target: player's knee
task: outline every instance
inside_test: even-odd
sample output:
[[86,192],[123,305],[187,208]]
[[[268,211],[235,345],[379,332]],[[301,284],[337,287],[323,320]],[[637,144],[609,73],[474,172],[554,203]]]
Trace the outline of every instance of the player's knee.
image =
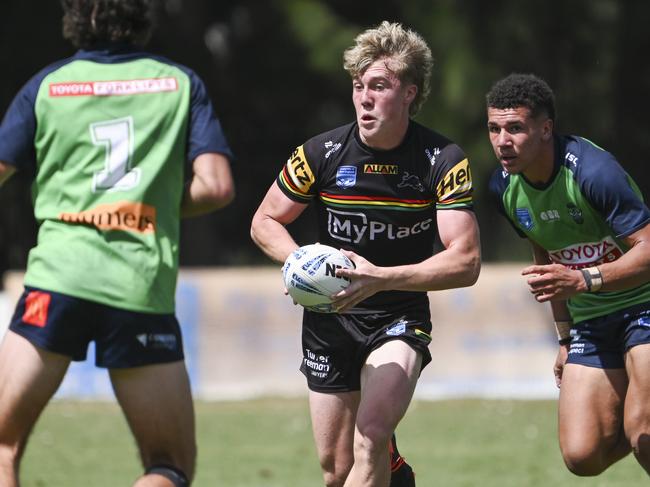
[[174,487],[189,487],[191,480],[184,471],[176,467],[169,465],[164,464],[160,465],[154,465],[147,468],[144,475],[159,475],[171,481]]
[[358,426],[360,434],[355,437],[355,442],[354,446],[355,450],[355,458],[359,452],[365,452],[372,455],[379,454],[383,454],[387,452],[386,446],[389,442],[395,428],[388,428],[377,422],[373,422]]
[[635,456],[640,457],[646,458],[650,460],[650,428],[638,428],[629,433],[630,444]]
[[570,449],[564,448],[562,451],[562,455],[566,466],[574,475],[581,476],[596,476],[603,472],[608,466],[602,461],[601,456],[583,449],[576,448]]
[[323,471],[324,486],[329,487],[343,487],[346,479],[346,475],[344,476],[341,472]]
[[650,457],[650,419],[645,411],[637,408],[637,410],[628,412],[625,418],[625,429],[626,435],[629,439],[631,447],[634,452],[637,456],[641,455]]
[[338,457],[336,455],[334,451],[333,453],[321,456],[320,461],[324,482],[326,487],[342,487],[352,467],[352,459]]
[[20,461],[22,454],[23,449],[18,445],[4,442],[0,442],[0,465],[4,466],[5,468],[10,466],[17,467]]

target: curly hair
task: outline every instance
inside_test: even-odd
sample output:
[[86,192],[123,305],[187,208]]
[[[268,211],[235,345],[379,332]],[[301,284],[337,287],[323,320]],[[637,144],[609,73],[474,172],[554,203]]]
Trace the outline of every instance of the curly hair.
[[525,74],[513,73],[495,83],[486,96],[487,106],[489,108],[504,109],[508,108],[527,107],[531,112],[531,116],[536,117],[544,112],[552,121],[556,118],[554,95],[552,90],[546,82],[540,78],[532,74]]
[[355,38],[355,44],[344,52],[344,68],[354,79],[362,75],[369,66],[379,59],[391,58],[391,69],[400,80],[415,84],[417,88],[416,96],[409,108],[409,112],[412,117],[417,113],[429,94],[430,88],[429,84],[433,63],[431,51],[424,39],[417,33],[411,30],[403,28],[401,24],[384,21],[378,26],[364,31]]
[[84,49],[107,43],[126,43],[139,46],[143,46],[149,39],[153,26],[153,6],[154,0],[60,0],[64,11],[63,22],[63,37],[71,42],[75,47]]

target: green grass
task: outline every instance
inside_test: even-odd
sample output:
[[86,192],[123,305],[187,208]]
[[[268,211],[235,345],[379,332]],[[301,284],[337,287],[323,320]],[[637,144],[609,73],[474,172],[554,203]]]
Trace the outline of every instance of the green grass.
[[[563,466],[556,440],[556,406],[554,401],[511,401],[461,400],[414,403],[398,431],[399,448],[417,472],[418,487],[563,487],[625,487],[648,484],[648,478],[631,456],[596,478],[579,478],[570,474]],[[196,405],[199,454],[195,487],[309,487],[323,485],[312,442],[306,400],[265,399],[245,402],[200,402]],[[135,447],[119,410],[115,404],[57,401],[50,405],[35,428],[23,462],[22,487],[107,487],[128,486],[140,473]]]

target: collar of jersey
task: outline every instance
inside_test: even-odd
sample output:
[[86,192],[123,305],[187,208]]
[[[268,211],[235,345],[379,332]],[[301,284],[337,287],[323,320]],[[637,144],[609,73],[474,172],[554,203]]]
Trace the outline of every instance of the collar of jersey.
[[108,43],[94,46],[92,49],[80,49],[74,56],[75,59],[79,59],[99,61],[110,61],[114,62],[120,60],[128,59],[136,57],[140,57],[144,55],[144,53],[132,45],[125,43],[118,43],[112,44]]
[[354,123],[354,135],[355,139],[360,146],[367,151],[373,153],[386,153],[397,152],[401,150],[404,146],[408,144],[409,140],[414,129],[414,121],[409,119],[409,124],[405,135],[401,143],[397,146],[393,148],[385,150],[373,148],[365,144],[361,139],[359,135],[359,130],[358,125],[356,121]]
[[542,184],[535,184],[530,181],[521,173],[521,178],[532,188],[541,191],[545,190],[553,184],[561,168],[564,158],[563,156],[565,144],[561,137],[555,133],[553,134],[554,150],[554,162],[552,174],[548,181]]

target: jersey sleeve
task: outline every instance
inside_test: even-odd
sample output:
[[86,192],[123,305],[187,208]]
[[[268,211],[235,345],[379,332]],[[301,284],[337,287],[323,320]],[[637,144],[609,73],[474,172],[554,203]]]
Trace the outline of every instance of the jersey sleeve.
[[527,238],[527,235],[522,232],[506,213],[503,199],[506,189],[509,183],[509,175],[499,168],[492,175],[489,184],[489,189],[492,200],[497,210],[508,222],[520,238]]
[[650,223],[650,211],[644,202],[640,191],[635,183],[610,153],[595,147],[591,151],[597,151],[598,163],[591,163],[588,154],[583,154],[580,163],[580,169],[576,174],[581,189],[595,209],[603,216],[618,238],[626,237]]
[[307,156],[306,144],[298,147],[294,150],[283,167],[276,180],[278,185],[285,195],[292,200],[301,203],[310,203],[316,194],[316,167]]
[[203,81],[193,72],[189,72],[191,82],[190,107],[191,112],[189,134],[188,152],[187,157],[188,161],[192,161],[199,155],[205,153],[217,153],[222,154],[232,161],[233,155],[208,95]]
[[34,107],[42,76],[38,76],[29,81],[17,94],[10,105],[0,125],[0,160],[20,170],[35,168],[35,155],[34,140],[36,128],[36,119]]
[[457,209],[472,209],[473,205],[473,189],[471,171],[468,159],[458,145],[451,144],[443,150],[435,167],[433,185],[436,197],[436,210]]

